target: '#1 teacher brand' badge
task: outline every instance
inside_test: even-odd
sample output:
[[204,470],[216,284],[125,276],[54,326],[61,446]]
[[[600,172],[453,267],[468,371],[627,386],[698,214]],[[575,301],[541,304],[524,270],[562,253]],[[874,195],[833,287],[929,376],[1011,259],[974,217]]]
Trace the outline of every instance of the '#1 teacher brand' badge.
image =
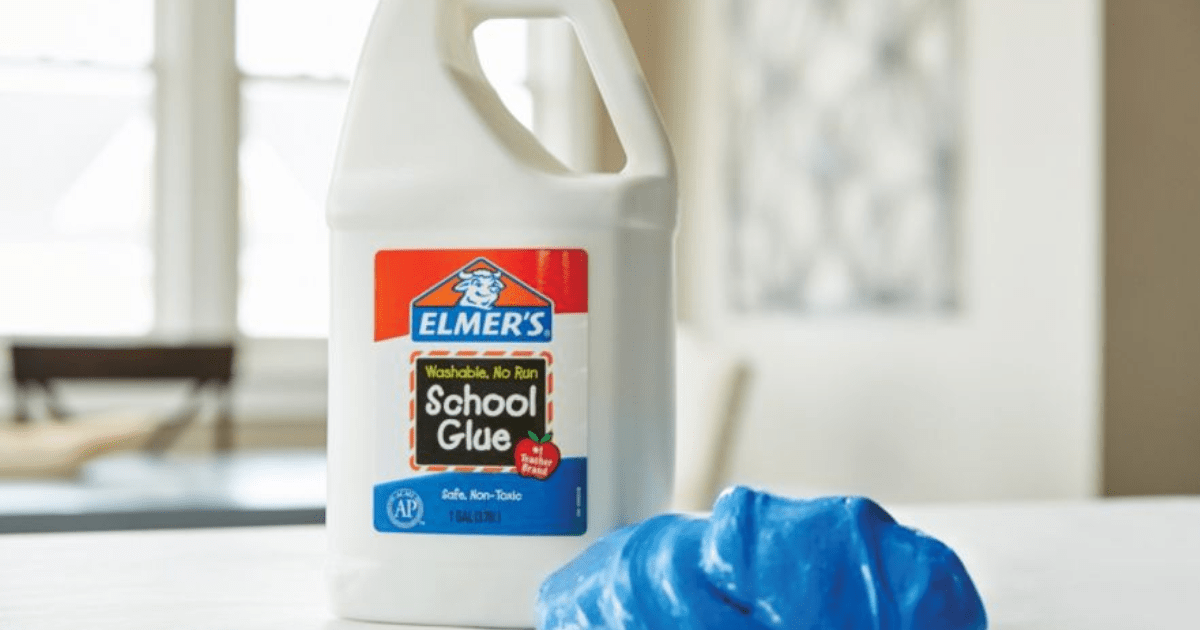
[[477,258],[412,301],[412,337],[415,342],[454,342],[545,343],[551,341],[554,306],[552,302],[509,273],[485,258]]

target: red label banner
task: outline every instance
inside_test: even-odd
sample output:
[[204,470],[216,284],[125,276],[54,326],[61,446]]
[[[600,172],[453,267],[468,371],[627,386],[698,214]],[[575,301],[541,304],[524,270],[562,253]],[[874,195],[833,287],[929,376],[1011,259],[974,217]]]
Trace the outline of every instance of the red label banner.
[[375,342],[410,335],[411,302],[416,298],[442,284],[478,259],[483,258],[537,292],[553,301],[555,314],[586,313],[588,309],[587,252],[580,249],[499,249],[495,250],[395,250],[378,252],[375,261]]

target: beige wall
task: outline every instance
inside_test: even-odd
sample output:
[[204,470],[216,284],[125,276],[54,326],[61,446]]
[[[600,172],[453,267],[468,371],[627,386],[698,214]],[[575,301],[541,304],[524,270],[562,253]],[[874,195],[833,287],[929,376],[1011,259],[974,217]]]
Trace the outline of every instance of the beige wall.
[[684,318],[747,357],[754,373],[740,437],[733,446],[730,480],[792,491],[866,493],[884,500],[924,501],[1085,497],[1099,491],[1100,201],[1100,0],[965,0],[963,198],[959,225],[965,291],[960,311],[944,317],[867,316],[848,318],[734,316],[720,294],[726,238],[721,169],[722,139],[722,18],[716,0],[618,0],[666,119],[680,165],[682,212],[680,283]]
[[[680,105],[683,73],[691,68],[677,64],[676,50],[686,43],[681,19],[686,13],[686,0],[614,0],[636,50],[644,72],[673,141],[683,134],[679,124],[683,118]],[[605,120],[601,127],[600,144],[601,165],[610,170],[621,165],[622,152],[610,127]]]
[[1108,0],[1106,9],[1106,255],[1104,445],[1103,462],[1104,490],[1109,494],[1200,493],[1200,2],[1193,0]]
[[[910,412],[963,438],[1013,445],[1012,463],[1062,450],[1066,469],[1019,465],[1005,473],[1003,464],[993,473],[1012,476],[1017,485],[993,478],[984,494],[998,496],[1077,495],[1089,492],[1089,449],[1097,449],[1103,490],[1107,494],[1200,493],[1200,0],[1106,0],[1103,10],[1102,119],[1103,150],[1088,139],[1089,93],[1067,96],[1069,86],[1087,86],[1087,50],[1063,48],[1085,40],[1091,2],[1058,3],[1057,13],[1035,1],[996,5],[968,2],[970,85],[1002,85],[990,94],[1008,105],[966,123],[974,174],[967,183],[966,232],[968,267],[1012,249],[1012,263],[1027,262],[1029,243],[1020,240],[1039,231],[1060,244],[1035,264],[1050,272],[1059,289],[1046,286],[1045,300],[1028,306],[1045,314],[1042,326],[1009,317],[999,323],[1022,335],[1041,329],[1053,340],[1042,347],[1048,361],[1027,361],[1046,373],[1048,362],[1066,357],[1076,375],[1069,390],[1042,374],[1025,385],[1019,371],[986,388],[955,382],[956,374],[932,380],[945,386],[927,392],[927,402],[872,412],[902,417]],[[697,148],[719,146],[704,129],[706,99],[715,95],[701,58],[711,53],[701,17],[706,0],[616,0],[663,113],[680,161],[682,208],[681,267],[696,263],[705,240],[700,233],[714,228],[712,188],[697,180],[707,158]],[[1006,137],[1020,145],[1049,147],[1058,158],[1042,160],[1045,177],[1025,172],[1016,155],[987,143],[1011,144]],[[1104,202],[1100,221],[1088,219],[1087,164],[1102,159]],[[847,349],[836,342],[841,330],[815,330],[805,354],[836,353],[835,366],[846,362]],[[997,393],[1015,416],[993,407],[978,414],[942,399],[955,386],[981,403]],[[975,213],[993,205],[995,213],[1011,214],[1019,203],[1031,213],[1008,233],[997,229],[998,215]],[[1103,302],[1075,283],[1093,277],[1086,270],[1092,259],[1102,259]],[[1104,411],[1091,412],[1087,362],[1104,364],[1098,392]],[[686,279],[680,286],[682,314],[689,320],[710,305],[689,294]],[[838,414],[850,432],[856,419],[846,400],[826,400],[826,412]],[[1010,73],[991,61],[1027,56],[1011,46],[1015,40],[1044,61],[1018,60]],[[1103,319],[1099,357],[1089,349],[1089,321]],[[943,474],[951,459],[930,456],[917,468]],[[620,157],[609,134],[601,142],[605,163],[614,165]],[[798,410],[759,401],[759,410],[801,417]],[[1065,255],[1079,265],[1076,279],[1057,272]],[[981,93],[967,95],[976,111],[990,111]],[[1088,246],[1104,223],[1102,248]],[[871,372],[887,381],[878,360],[870,360]],[[974,21],[987,7],[1001,18]],[[936,493],[949,496],[972,494],[964,487]],[[1055,301],[1073,299],[1069,318]],[[1040,138],[1024,133],[1033,124],[1046,130]],[[986,462],[993,449],[970,448]],[[1102,443],[1087,426],[1095,421],[1102,431]],[[1043,26],[1055,35],[1039,41]],[[843,373],[837,381],[853,380],[855,374]],[[1063,128],[1078,128],[1076,135],[1060,133]],[[998,440],[1000,425],[1011,435]],[[887,449],[885,456],[910,460]],[[1021,183],[1025,198],[1010,186]]]
[[[712,158],[700,148],[710,146],[711,135],[701,130],[709,100],[704,97],[714,86],[704,80],[712,51],[704,44],[705,24],[713,18],[714,0],[614,0],[631,39],[665,125],[678,165],[680,205],[680,228],[677,243],[677,257],[681,270],[694,259],[693,248],[698,246],[698,223],[702,205],[697,198],[702,188],[698,180],[704,171],[703,162]],[[609,121],[602,119],[598,131],[599,161],[604,170],[616,170],[623,162],[623,154]],[[690,283],[682,276],[677,288],[680,317],[686,322],[694,319],[691,308],[695,301],[689,296]]]

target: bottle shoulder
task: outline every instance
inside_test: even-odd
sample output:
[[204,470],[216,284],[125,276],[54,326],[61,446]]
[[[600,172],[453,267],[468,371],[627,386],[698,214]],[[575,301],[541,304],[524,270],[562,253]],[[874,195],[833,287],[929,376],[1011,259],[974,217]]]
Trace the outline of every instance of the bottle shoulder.
[[475,228],[509,228],[524,225],[598,228],[615,227],[632,223],[663,229],[674,229],[677,219],[676,183],[669,177],[633,178],[615,175],[549,176],[523,176],[518,174],[473,176],[468,174],[428,173],[399,169],[337,177],[332,185],[327,207],[327,222],[332,229],[394,228],[399,229],[443,229],[464,226]]

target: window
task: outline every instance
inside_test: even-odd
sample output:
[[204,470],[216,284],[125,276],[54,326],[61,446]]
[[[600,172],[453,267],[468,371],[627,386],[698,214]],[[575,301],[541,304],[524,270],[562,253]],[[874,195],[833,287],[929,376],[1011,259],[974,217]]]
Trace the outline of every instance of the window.
[[[155,207],[156,72],[172,72],[175,57],[155,55],[156,0],[54,0],[0,4],[0,199],[0,297],[0,335],[75,336],[142,336],[158,330],[187,335],[188,324],[171,323],[186,306],[221,297],[214,295],[167,296],[166,308],[154,289],[173,288],[202,257],[191,257],[180,270],[177,256],[163,252],[177,246],[180,230],[155,229],[167,209]],[[223,42],[235,42],[241,119],[231,126],[218,121],[208,127],[240,129],[239,178],[238,229],[203,236],[190,246],[207,248],[224,239],[215,252],[239,252],[239,270],[236,287],[216,288],[236,293],[236,330],[250,337],[323,337],[328,323],[328,244],[323,207],[349,85],[376,0],[222,0],[213,6],[187,0],[178,5],[199,7],[160,15],[157,26],[177,35],[182,29],[163,20],[191,20],[199,13],[228,17],[191,23],[204,41],[200,64],[216,64]],[[529,22],[498,20],[480,26],[476,39],[486,71],[505,102],[525,125],[534,126],[534,95],[528,79]],[[159,173],[191,168],[172,151],[158,151]],[[157,100],[164,121],[178,120],[180,97]],[[215,284],[202,281],[189,291],[203,293]],[[166,224],[189,223],[173,215]]]
[[[0,4],[0,266],[0,335],[135,337],[156,333],[184,337],[234,331],[254,339],[316,339],[326,335],[328,303],[328,259],[324,204],[349,85],[376,0],[272,0],[57,0]],[[530,21],[498,20],[481,25],[475,37],[487,73],[514,114],[532,129],[536,107],[529,75]],[[211,163],[197,167],[181,129],[234,135],[226,142],[237,143],[238,168]],[[223,75],[236,58],[238,109],[227,109],[221,96],[196,93],[215,84],[179,77]],[[222,201],[191,205],[195,190],[211,190],[237,190],[237,209]],[[238,272],[203,269],[215,256],[225,260],[236,251]],[[156,151],[156,137],[174,144]],[[558,151],[566,144],[559,138],[550,143]],[[195,179],[179,175],[200,168]],[[211,218],[228,207],[228,218]],[[155,98],[156,81],[164,92]]]
[[0,3],[0,270],[0,334],[73,335],[137,335],[149,332],[153,324],[152,178],[155,130],[152,116],[154,79],[152,69],[154,29],[153,0],[57,0],[53,2]]

